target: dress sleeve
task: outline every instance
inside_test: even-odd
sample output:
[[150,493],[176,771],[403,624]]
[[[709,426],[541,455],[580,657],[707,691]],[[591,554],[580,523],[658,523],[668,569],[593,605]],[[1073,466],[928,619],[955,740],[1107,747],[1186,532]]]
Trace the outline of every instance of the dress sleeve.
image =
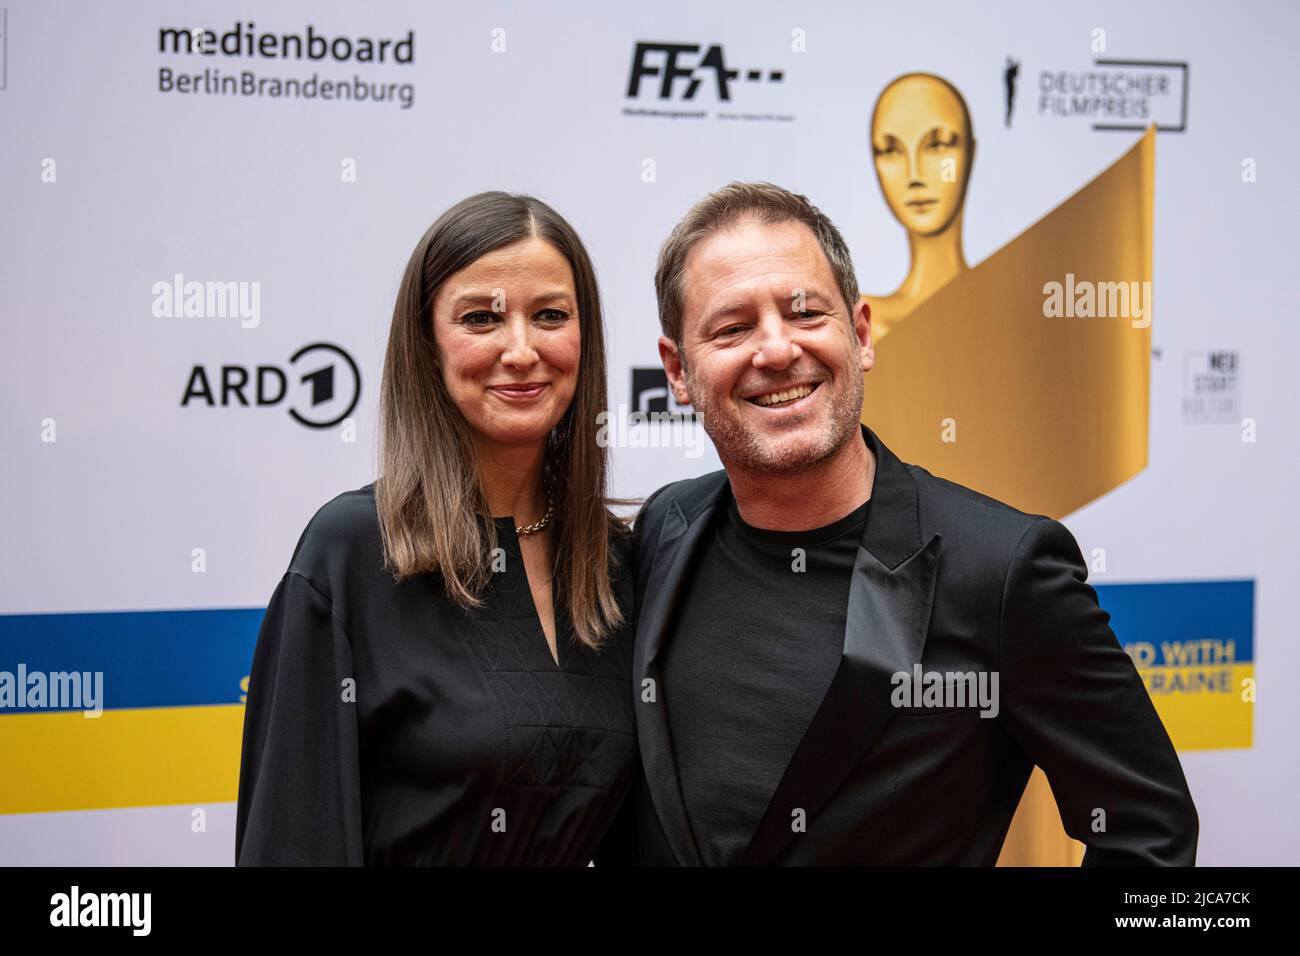
[[245,713],[236,823],[236,865],[363,865],[358,736],[351,647],[328,599],[303,575],[290,571],[281,579],[264,616],[254,654]]

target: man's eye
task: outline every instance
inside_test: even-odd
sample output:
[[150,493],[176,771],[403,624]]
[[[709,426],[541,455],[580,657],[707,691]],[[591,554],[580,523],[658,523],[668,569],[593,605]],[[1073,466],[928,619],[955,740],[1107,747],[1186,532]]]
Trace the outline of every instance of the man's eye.
[[819,311],[809,310],[803,310],[805,311],[795,312],[795,317],[806,319],[822,315],[823,313]]
[[735,334],[744,330],[745,326],[739,324],[726,327],[718,331],[718,335],[722,336]]

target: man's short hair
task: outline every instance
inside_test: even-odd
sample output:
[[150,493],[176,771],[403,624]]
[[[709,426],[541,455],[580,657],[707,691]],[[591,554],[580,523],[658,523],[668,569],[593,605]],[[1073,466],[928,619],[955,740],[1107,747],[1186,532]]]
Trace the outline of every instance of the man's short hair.
[[750,218],[762,224],[776,224],[789,221],[803,222],[812,232],[829,263],[850,315],[859,299],[856,275],[846,243],[830,219],[804,196],[767,182],[733,182],[699,200],[676,226],[661,248],[656,266],[655,281],[661,327],[664,334],[680,346],[682,342],[683,300],[682,276],[686,259],[694,246],[707,237]]

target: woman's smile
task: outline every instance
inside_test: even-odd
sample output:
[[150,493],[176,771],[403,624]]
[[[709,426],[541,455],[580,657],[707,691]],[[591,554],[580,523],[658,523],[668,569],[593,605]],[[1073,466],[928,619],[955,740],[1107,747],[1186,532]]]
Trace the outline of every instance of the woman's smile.
[[512,403],[524,403],[533,401],[540,397],[548,386],[547,382],[529,382],[527,383],[517,383],[489,386],[489,391],[501,398]]

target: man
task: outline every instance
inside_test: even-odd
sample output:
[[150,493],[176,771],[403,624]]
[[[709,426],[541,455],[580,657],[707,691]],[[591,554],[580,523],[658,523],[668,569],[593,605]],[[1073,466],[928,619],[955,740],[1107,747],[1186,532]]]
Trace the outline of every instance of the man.
[[638,620],[633,672],[642,773],[634,801],[641,863],[691,865],[782,864],[994,864],[1033,764],[1045,769],[1068,834],[1088,845],[1083,864],[1194,864],[1198,819],[1176,754],[1132,663],[1099,608],[1076,543],[1059,521],[1022,512],[897,459],[871,430],[860,425],[864,375],[874,364],[869,307],[859,296],[847,247],[832,222],[803,197],[769,184],[734,183],[700,201],[674,230],[660,253],[656,276],[662,332],[660,354],[676,401],[695,406],[726,470],[663,487],[646,502],[637,521],[636,574]]

